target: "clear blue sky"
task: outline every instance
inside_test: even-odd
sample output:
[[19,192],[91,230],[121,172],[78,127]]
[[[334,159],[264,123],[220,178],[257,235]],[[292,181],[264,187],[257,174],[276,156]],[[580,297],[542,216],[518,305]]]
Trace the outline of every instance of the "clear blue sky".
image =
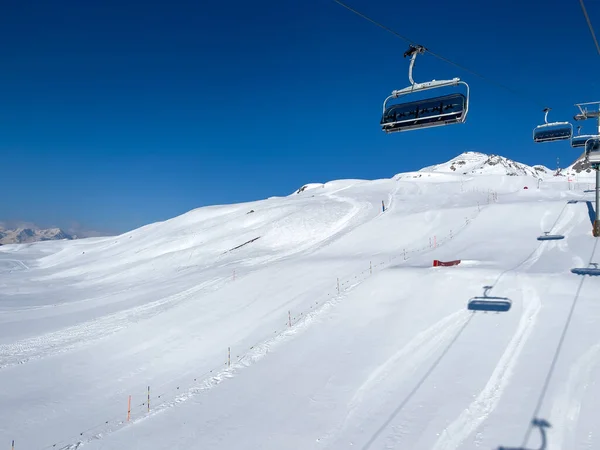
[[[467,124],[389,135],[379,129],[382,102],[392,89],[406,87],[408,60],[401,57],[408,45],[329,0],[230,2],[167,1],[155,2],[101,1],[23,2],[5,1],[0,18],[0,148],[2,164],[0,218],[66,226],[75,220],[88,228],[120,232],[174,216],[199,206],[246,201],[288,194],[305,183],[345,178],[378,179],[447,160],[466,150],[500,154],[530,164],[540,163],[555,168],[557,156],[564,167],[579,155],[567,143],[533,144],[531,129],[543,120],[542,105],[554,107],[550,119],[572,120],[576,102],[600,100],[600,61],[578,2],[515,1],[477,2],[470,0],[415,2],[347,0],[348,4],[445,57],[538,100],[541,105],[521,98],[428,55],[419,57],[415,71],[416,81],[458,76],[469,82],[473,94]],[[589,0],[585,2],[592,21],[600,33],[600,7]]]

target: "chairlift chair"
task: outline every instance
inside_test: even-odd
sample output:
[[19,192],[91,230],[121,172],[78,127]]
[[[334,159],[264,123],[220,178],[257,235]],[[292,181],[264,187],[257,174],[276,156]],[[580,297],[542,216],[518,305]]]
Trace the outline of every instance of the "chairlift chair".
[[600,165],[600,136],[588,139],[585,144],[585,157],[588,162],[594,167]]
[[473,298],[468,301],[468,310],[477,311],[505,312],[511,309],[512,303],[510,299],[504,297],[488,296],[488,291],[493,287],[489,286],[484,286],[484,292],[483,296]]
[[[457,78],[450,80],[436,80],[420,83],[416,83],[413,79],[412,73],[417,55],[425,51],[424,47],[411,45],[403,57],[411,56],[408,75],[411,86],[402,89],[392,91],[391,95],[386,98],[383,104],[383,112],[380,124],[384,132],[390,133],[462,123],[466,121],[469,105],[469,87],[467,83]],[[457,93],[407,102],[389,104],[390,100],[423,91],[446,87],[455,87],[460,84],[466,86],[466,95],[462,93]]]
[[571,139],[571,147],[575,148],[584,147],[585,147],[588,140],[600,138],[600,136],[596,135],[587,135],[589,134],[583,135],[579,134],[580,130],[581,130],[581,126],[579,126],[578,129],[578,133],[577,135],[573,135]]
[[598,138],[598,136],[594,135],[576,135],[578,136],[573,136],[571,139],[571,147],[575,148],[584,147],[586,146],[586,142],[591,139]]
[[550,142],[571,139],[573,134],[573,125],[569,122],[555,122],[549,123],[547,119],[550,108],[544,108],[545,118],[545,124],[537,126],[533,131],[533,140],[537,143]]

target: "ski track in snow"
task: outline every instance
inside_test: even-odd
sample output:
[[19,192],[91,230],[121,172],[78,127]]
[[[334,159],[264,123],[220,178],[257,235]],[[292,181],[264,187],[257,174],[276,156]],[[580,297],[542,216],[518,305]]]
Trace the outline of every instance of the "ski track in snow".
[[108,315],[57,331],[26,339],[10,344],[0,344],[0,370],[10,366],[27,363],[32,360],[44,358],[72,350],[106,337],[140,320],[148,319],[169,309],[194,296],[206,288],[225,281],[225,279],[217,278],[200,284],[189,289],[153,302]]
[[[1,259],[0,257],[0,271],[4,272],[4,271],[8,272],[25,270],[29,270],[29,267],[23,262],[19,260],[15,259]],[[10,264],[5,264],[9,267],[3,269],[2,267],[4,264],[2,263],[8,263]]]
[[393,376],[393,383],[397,385],[412,375],[437,352],[455,337],[457,332],[464,326],[471,316],[467,310],[460,310],[443,318],[433,325],[418,334],[399,350],[382,364],[375,369],[355,392],[347,407],[347,412],[341,424],[337,426],[332,430],[319,438],[319,441],[324,442],[325,440],[338,439],[343,431],[349,424],[365,400],[377,398],[374,391],[383,389],[382,385]]
[[445,344],[451,340],[456,333],[465,323],[471,314],[465,310],[460,310],[442,319],[417,335],[391,357],[371,373],[367,380],[358,388],[350,402],[347,420],[351,417],[356,409],[370,391],[384,380],[393,374],[395,383],[412,374],[425,362],[430,359],[435,352]]
[[[549,431],[548,450],[574,449],[576,444],[574,440],[575,436],[574,432],[577,426],[581,408],[581,405],[585,399],[586,391],[592,379],[592,371],[597,366],[600,361],[600,342],[585,352],[570,369],[567,382],[562,386],[562,390],[554,399],[549,422],[553,425]],[[589,430],[588,436],[591,436],[593,430]],[[589,445],[587,448],[593,448]]]
[[525,286],[523,290],[523,301],[525,308],[516,331],[495,368],[485,387],[474,401],[447,427],[443,431],[434,446],[432,450],[454,450],[485,421],[498,404],[504,390],[509,383],[520,354],[525,344],[532,333],[538,314],[541,309],[541,302],[537,291],[529,286]]

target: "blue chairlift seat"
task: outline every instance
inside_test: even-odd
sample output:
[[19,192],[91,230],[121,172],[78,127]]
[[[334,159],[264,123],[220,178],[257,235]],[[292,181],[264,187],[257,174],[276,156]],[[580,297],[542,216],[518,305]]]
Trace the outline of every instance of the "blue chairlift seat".
[[572,124],[568,122],[556,122],[554,123],[549,123],[536,127],[533,132],[533,138],[535,143],[551,142],[561,140],[567,140],[572,138],[573,132]]
[[598,136],[594,135],[575,135],[577,136],[572,136],[571,141],[571,147],[575,148],[584,147],[585,147],[588,140],[598,138]]
[[396,104],[386,107],[380,122],[382,128],[386,133],[390,133],[428,127],[440,126],[464,122],[467,109],[467,97],[461,93],[455,93],[448,95],[432,98],[403,103]]

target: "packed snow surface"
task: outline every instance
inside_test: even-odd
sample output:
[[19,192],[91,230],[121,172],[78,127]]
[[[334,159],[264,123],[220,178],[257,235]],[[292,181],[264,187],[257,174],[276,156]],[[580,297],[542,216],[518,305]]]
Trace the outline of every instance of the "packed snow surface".
[[[541,428],[531,426],[532,418],[547,420],[547,449],[600,449],[600,383],[600,278],[575,276],[570,270],[600,261],[591,229],[593,193],[575,188],[564,179],[540,183],[533,174],[470,173],[478,164],[470,162],[470,171],[427,170],[376,181],[349,180],[310,185],[288,196],[237,205],[206,207],[114,237],[3,246],[0,251],[0,447],[17,449],[349,449],[494,449],[500,446],[531,449],[541,447]],[[468,299],[483,295],[483,286],[493,286],[488,295],[510,299],[508,312],[469,312]],[[566,236],[563,240],[542,242],[535,239],[546,231]],[[462,260],[457,267],[432,267],[432,260]]]

